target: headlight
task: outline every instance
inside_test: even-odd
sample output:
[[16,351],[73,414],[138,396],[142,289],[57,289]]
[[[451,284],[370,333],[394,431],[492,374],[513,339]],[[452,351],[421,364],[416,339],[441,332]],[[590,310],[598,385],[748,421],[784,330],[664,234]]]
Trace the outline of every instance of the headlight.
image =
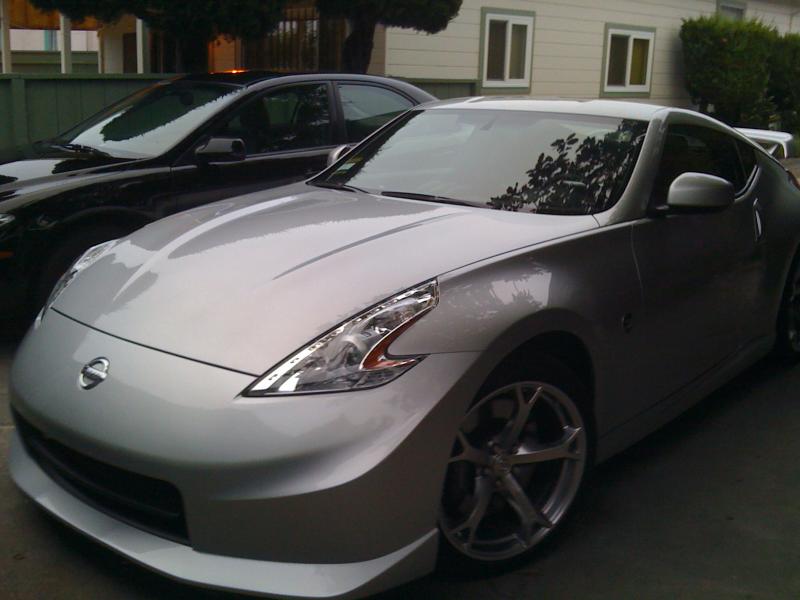
[[438,283],[433,280],[397,295],[343,323],[300,350],[260,378],[243,393],[247,396],[338,391],[371,388],[384,384],[396,378],[421,360],[422,356],[393,357],[388,354],[388,347],[404,331],[423,315],[435,307],[438,301]]
[[90,248],[76,260],[73,264],[60,278],[55,285],[36,320],[37,325],[40,322],[46,312],[55,302],[62,292],[66,289],[79,273],[93,264],[98,260],[111,248],[119,241],[117,240],[112,240],[97,245]]

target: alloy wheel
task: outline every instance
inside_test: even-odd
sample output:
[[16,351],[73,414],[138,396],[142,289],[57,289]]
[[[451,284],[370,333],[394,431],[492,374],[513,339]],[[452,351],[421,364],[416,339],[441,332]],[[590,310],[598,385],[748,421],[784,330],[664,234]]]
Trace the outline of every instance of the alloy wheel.
[[448,466],[440,516],[440,526],[449,543],[461,554],[478,561],[498,561],[510,559],[534,547],[553,531],[566,514],[581,484],[586,465],[588,440],[585,424],[578,408],[569,396],[553,385],[542,382],[527,381],[510,384],[493,391],[475,404],[462,421]]

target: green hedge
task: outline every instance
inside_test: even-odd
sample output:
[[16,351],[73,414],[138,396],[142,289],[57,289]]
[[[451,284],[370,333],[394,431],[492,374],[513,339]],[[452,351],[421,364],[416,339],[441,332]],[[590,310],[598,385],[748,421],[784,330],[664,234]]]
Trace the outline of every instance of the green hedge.
[[777,115],[781,123],[781,128],[788,131],[796,132],[800,130],[800,34],[786,34],[776,40],[770,63],[771,71],[769,86],[769,94],[775,105]]
[[776,108],[770,97],[770,71],[777,44],[780,39],[776,30],[756,20],[738,21],[718,16],[685,20],[681,29],[680,36],[683,46],[686,84],[689,94],[703,112],[710,112],[719,119],[732,125],[766,127]]

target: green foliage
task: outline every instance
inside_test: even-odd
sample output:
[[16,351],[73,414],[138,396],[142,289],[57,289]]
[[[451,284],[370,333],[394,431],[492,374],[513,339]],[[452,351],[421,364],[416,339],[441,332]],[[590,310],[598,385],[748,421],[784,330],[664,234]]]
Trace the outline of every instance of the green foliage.
[[787,34],[776,40],[770,64],[771,72],[769,87],[769,94],[776,106],[782,129],[789,131],[796,132],[800,130],[800,34]]
[[444,29],[452,18],[457,15],[463,0],[318,0],[317,4],[320,12],[325,16],[352,19],[366,19],[389,26],[414,29],[431,33],[435,33]]
[[93,16],[103,21],[110,22],[117,20],[120,16],[126,12],[125,7],[126,3],[119,0],[31,0],[31,4],[43,11],[58,11],[74,20],[80,20],[89,16]]
[[705,113],[713,105],[713,114],[721,120],[733,125],[747,125],[765,127],[774,108],[768,94],[770,75],[770,58],[773,54],[778,37],[776,30],[756,20],[738,21],[717,16],[685,20],[680,32],[683,50],[686,86],[693,100]]
[[365,73],[368,67],[374,43],[374,28],[379,24],[433,33],[443,30],[458,13],[463,0],[317,0],[317,8],[324,17],[347,19],[350,25],[350,32],[343,49],[343,64],[346,71]]
[[114,21],[124,14],[132,14],[142,19],[153,28],[179,38],[192,37],[206,43],[220,35],[234,36],[249,39],[260,37],[273,29],[281,19],[285,0],[93,0],[30,0],[33,5],[45,11],[57,10],[77,21],[90,15],[105,21]]

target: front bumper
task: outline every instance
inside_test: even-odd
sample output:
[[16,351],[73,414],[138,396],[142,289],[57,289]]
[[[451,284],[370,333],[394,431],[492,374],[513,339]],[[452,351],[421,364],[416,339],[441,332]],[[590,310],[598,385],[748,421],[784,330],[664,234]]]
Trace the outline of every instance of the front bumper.
[[84,504],[53,482],[26,453],[18,437],[14,435],[11,442],[10,475],[21,489],[49,513],[103,545],[122,554],[141,565],[180,581],[219,589],[294,598],[343,598],[367,595],[419,576],[430,570],[436,555],[436,530],[432,531],[410,545],[383,557],[363,562],[339,564],[305,564],[270,562],[208,554],[145,532],[114,519]]
[[[16,436],[12,444],[11,474],[18,486],[49,512],[105,545],[146,566],[174,578],[211,587],[282,597],[357,597],[391,587],[429,572],[434,567],[437,542],[436,519],[442,480],[458,421],[474,391],[466,375],[476,356],[472,353],[432,355],[394,383],[372,390],[298,397],[246,398],[237,395],[255,378],[133,344],[84,326],[51,310],[38,330],[31,331],[20,348],[11,373],[12,406],[27,421],[62,445],[112,466],[175,485],[183,498],[189,545],[167,540],[114,518],[73,496],[42,470]],[[108,379],[92,390],[81,389],[76,380],[82,366],[100,355],[110,359]]]

